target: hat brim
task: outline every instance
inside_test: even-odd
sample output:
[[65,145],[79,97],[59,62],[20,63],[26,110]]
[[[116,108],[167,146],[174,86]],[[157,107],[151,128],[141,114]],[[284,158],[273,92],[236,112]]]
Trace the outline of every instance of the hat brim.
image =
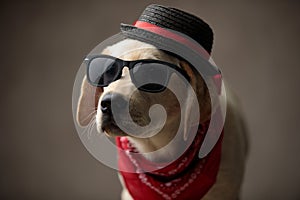
[[[194,50],[181,43],[153,32],[131,25],[122,23],[120,27],[122,33],[126,38],[135,39],[147,43],[151,44],[159,49],[173,53],[182,58],[188,62],[203,76],[213,76],[221,73],[218,67],[213,64],[206,58]],[[189,37],[181,33],[179,34],[182,35],[192,41]],[[201,46],[201,45],[195,42],[195,44]],[[172,30],[167,30],[173,32]],[[174,33],[178,34],[178,32]]]

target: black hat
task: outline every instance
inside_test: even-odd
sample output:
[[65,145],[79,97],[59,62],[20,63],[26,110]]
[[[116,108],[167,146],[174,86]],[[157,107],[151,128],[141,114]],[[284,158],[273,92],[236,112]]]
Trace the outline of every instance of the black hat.
[[[170,52],[174,53],[188,61],[192,60],[200,54],[202,59],[206,60],[205,65],[210,65],[207,61],[209,60],[212,48],[213,40],[213,32],[209,25],[199,18],[186,12],[182,11],[178,9],[155,4],[148,5],[137,21],[133,25],[125,24],[121,24],[121,32],[125,37],[135,39],[152,44],[157,47],[165,50],[169,48]],[[218,68],[212,65],[213,66],[202,70],[205,74],[212,75],[219,74],[220,72]]]

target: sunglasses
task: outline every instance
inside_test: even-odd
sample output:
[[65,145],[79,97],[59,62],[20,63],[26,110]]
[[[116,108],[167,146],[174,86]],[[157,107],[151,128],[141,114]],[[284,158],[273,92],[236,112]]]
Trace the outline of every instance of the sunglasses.
[[105,87],[122,77],[122,71],[124,67],[128,67],[131,79],[133,83],[138,89],[142,91],[154,93],[161,92],[165,90],[168,84],[170,77],[173,73],[179,73],[189,81],[191,80],[185,71],[174,64],[158,60],[150,59],[146,59],[131,61],[125,61],[111,56],[105,55],[98,55],[86,57],[84,61],[87,66],[87,79],[90,84],[97,87]]

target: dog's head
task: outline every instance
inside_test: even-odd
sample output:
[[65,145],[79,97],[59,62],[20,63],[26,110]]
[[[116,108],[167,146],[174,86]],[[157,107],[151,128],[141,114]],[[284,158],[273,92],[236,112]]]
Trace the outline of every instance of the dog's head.
[[[95,118],[98,132],[104,132],[109,136],[125,136],[128,134],[121,130],[115,122],[116,119],[122,119],[125,110],[121,109],[129,105],[129,111],[133,122],[140,126],[145,126],[150,123],[149,111],[150,107],[155,104],[162,105],[166,111],[167,117],[166,123],[160,131],[152,137],[158,138],[163,142],[162,147],[166,144],[173,138],[177,131],[181,118],[182,113],[186,124],[189,119],[189,113],[196,103],[190,99],[191,91],[178,83],[178,76],[171,75],[169,80],[168,85],[176,86],[181,95],[185,97],[183,106],[184,114],[181,109],[178,100],[172,91],[167,88],[163,91],[154,93],[137,90],[131,79],[129,69],[125,67],[122,72],[122,76],[117,80],[104,87],[96,87],[89,84],[86,77],[83,79],[80,98],[78,103],[77,118],[79,125],[86,126]],[[152,59],[159,60],[174,64],[184,70],[188,76],[192,90],[196,93],[200,110],[200,120],[205,121],[209,119],[211,111],[211,104],[208,90],[201,76],[185,61],[159,50],[153,46],[136,40],[127,39],[105,49],[102,53],[108,55],[127,61],[131,61],[143,59]],[[118,107],[118,113],[111,114],[111,104],[114,101]],[[131,126],[130,122],[123,121],[127,126]],[[187,130],[182,137],[187,138]],[[148,131],[156,131],[155,129]]]

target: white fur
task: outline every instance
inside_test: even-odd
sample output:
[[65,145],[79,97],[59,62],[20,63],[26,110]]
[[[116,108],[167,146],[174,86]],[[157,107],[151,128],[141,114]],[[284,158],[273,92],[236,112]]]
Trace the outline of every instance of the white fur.
[[[227,104],[227,112],[224,130],[224,135],[222,147],[222,154],[221,163],[216,182],[206,195],[202,198],[205,200],[234,200],[238,199],[240,188],[242,183],[247,151],[247,143],[246,130],[244,125],[243,118],[239,105],[238,100],[228,88],[226,88]],[[102,54],[107,54],[126,60],[149,59],[158,59],[173,63],[179,66],[179,60],[170,56],[169,56],[158,50],[153,46],[136,40],[126,39],[104,50]],[[162,134],[156,137],[143,139],[128,137],[128,138],[137,148],[142,153],[152,152],[159,149],[167,143],[168,137],[172,137],[174,133],[174,122],[179,119],[177,115],[169,119],[166,123],[167,130]],[[112,83],[104,89],[103,93],[100,98],[99,103],[101,102],[101,99],[106,93],[111,91],[119,93],[127,97],[135,87],[131,81],[129,74],[128,69],[124,67],[122,78]],[[159,155],[155,154],[147,155],[147,159],[154,161],[158,159],[160,160],[166,157],[170,157],[174,156],[176,147],[172,146],[169,148],[165,148]],[[120,175],[120,180],[124,188],[121,196],[123,200],[128,200],[132,199],[128,191],[125,187],[122,177]],[[97,127],[98,131],[101,132],[101,121],[102,113],[99,109],[99,105],[96,117]],[[169,84],[176,84],[176,78],[172,77]],[[186,93],[181,95],[188,95],[190,91],[186,91]]]

